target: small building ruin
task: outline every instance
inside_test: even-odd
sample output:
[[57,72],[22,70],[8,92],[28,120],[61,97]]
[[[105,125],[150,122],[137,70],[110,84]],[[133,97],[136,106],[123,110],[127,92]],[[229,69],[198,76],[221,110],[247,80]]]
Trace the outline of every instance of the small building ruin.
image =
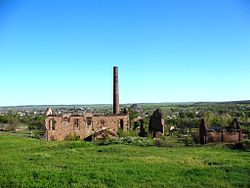
[[164,118],[163,120],[161,111],[157,108],[153,113],[151,117],[150,116],[149,125],[149,129],[148,127],[149,133],[152,133],[153,137],[157,137],[161,136],[164,132]]
[[133,121],[134,123],[133,127],[133,130],[137,130],[139,127],[139,131],[138,136],[142,137],[146,137],[147,136],[147,132],[145,130],[144,125],[144,121],[142,116],[140,116],[136,117]]
[[237,119],[234,119],[231,125],[220,129],[221,128],[215,127],[217,128],[208,128],[204,119],[202,119],[200,123],[199,134],[200,140],[200,144],[216,143],[221,142],[230,143],[234,143],[241,142],[242,140],[242,128],[241,130],[238,122]]

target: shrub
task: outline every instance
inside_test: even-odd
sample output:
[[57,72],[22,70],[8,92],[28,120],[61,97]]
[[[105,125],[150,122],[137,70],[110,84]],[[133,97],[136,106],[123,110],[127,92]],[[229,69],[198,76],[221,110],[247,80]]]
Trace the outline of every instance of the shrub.
[[195,144],[195,143],[192,137],[190,136],[186,136],[184,140],[185,147],[186,146],[191,146]]
[[170,146],[165,140],[159,139],[155,139],[155,146],[160,147],[169,147]]
[[195,144],[195,142],[191,135],[181,135],[178,137],[178,141],[181,143],[184,143],[186,147],[187,146],[191,146]]
[[40,136],[41,132],[37,131],[31,131],[31,137],[34,138],[40,139]]
[[199,133],[197,132],[193,132],[195,133],[191,133],[191,136],[194,142],[194,143],[199,144]]
[[120,137],[124,137],[126,135],[126,131],[125,133],[123,129],[119,129],[117,133],[118,136]]
[[155,141],[152,139],[141,137],[137,137],[127,136],[129,137],[124,137],[116,138],[107,140],[103,140],[96,143],[99,145],[103,145],[118,144],[132,145],[137,146],[153,146],[155,145]]
[[80,136],[79,136],[75,134],[68,134],[65,138],[66,141],[76,141],[80,140]]
[[238,143],[232,144],[226,144],[226,148],[227,147],[230,149],[242,150],[246,151],[250,151],[250,141],[248,140],[243,140],[243,141]]
[[16,131],[17,125],[15,124],[9,124],[8,129],[11,131]]

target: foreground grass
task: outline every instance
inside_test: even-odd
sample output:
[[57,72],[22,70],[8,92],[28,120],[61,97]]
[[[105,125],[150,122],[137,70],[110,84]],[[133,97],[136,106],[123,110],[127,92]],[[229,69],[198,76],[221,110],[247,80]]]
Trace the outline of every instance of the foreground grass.
[[0,136],[0,187],[68,187],[72,186],[81,187],[250,187],[250,153],[246,152],[214,147],[181,147],[171,148],[141,147],[122,145],[96,146],[92,143],[88,143],[79,141],[75,142],[51,142],[6,134]]

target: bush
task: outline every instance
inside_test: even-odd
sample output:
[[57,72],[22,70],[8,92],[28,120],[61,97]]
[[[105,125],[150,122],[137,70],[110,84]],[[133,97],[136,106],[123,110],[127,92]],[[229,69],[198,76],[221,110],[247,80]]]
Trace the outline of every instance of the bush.
[[29,135],[33,138],[41,139],[42,135],[43,137],[43,132],[35,130],[31,130],[31,135]]
[[225,146],[230,149],[241,150],[246,151],[250,151],[250,140],[245,140],[243,141],[238,143],[232,144],[226,144]]
[[186,147],[187,146],[191,146],[195,144],[195,142],[191,135],[181,135],[178,137],[178,141],[181,143],[184,143]]
[[65,138],[66,141],[76,141],[80,140],[80,136],[79,136],[75,134],[68,134]]
[[195,133],[191,133],[191,136],[194,142],[194,143],[199,144],[200,143],[199,140],[200,142],[199,137],[199,133],[197,132],[193,132]]
[[29,117],[25,117],[25,119],[22,119],[22,122],[26,124],[28,124],[29,131],[30,130],[40,130],[44,132],[45,132],[45,128],[46,130],[44,123],[44,117],[40,115],[36,115],[36,116]]
[[17,125],[15,124],[9,124],[8,128],[9,128],[10,131],[16,131]]
[[117,133],[117,134],[119,137],[123,137],[127,134],[126,133],[123,129],[119,129]]
[[192,137],[190,136],[186,136],[184,140],[185,147],[186,146],[193,146],[195,143]]
[[141,137],[137,137],[127,136],[129,137],[124,137],[116,138],[107,140],[103,140],[96,143],[99,145],[103,145],[118,144],[132,145],[137,146],[153,146],[155,145],[155,141],[152,139]]
[[160,147],[169,147],[170,146],[165,140],[159,139],[155,139],[155,146]]
[[119,129],[117,134],[118,134],[119,137],[137,137],[138,135],[138,131],[134,130],[125,131],[121,129]]

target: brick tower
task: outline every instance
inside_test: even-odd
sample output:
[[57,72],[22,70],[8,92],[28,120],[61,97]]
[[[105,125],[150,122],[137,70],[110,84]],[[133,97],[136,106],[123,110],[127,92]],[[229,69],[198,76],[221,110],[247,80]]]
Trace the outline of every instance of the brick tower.
[[114,115],[118,115],[120,110],[119,109],[119,92],[118,77],[118,68],[119,67],[115,66],[113,68],[113,113]]

